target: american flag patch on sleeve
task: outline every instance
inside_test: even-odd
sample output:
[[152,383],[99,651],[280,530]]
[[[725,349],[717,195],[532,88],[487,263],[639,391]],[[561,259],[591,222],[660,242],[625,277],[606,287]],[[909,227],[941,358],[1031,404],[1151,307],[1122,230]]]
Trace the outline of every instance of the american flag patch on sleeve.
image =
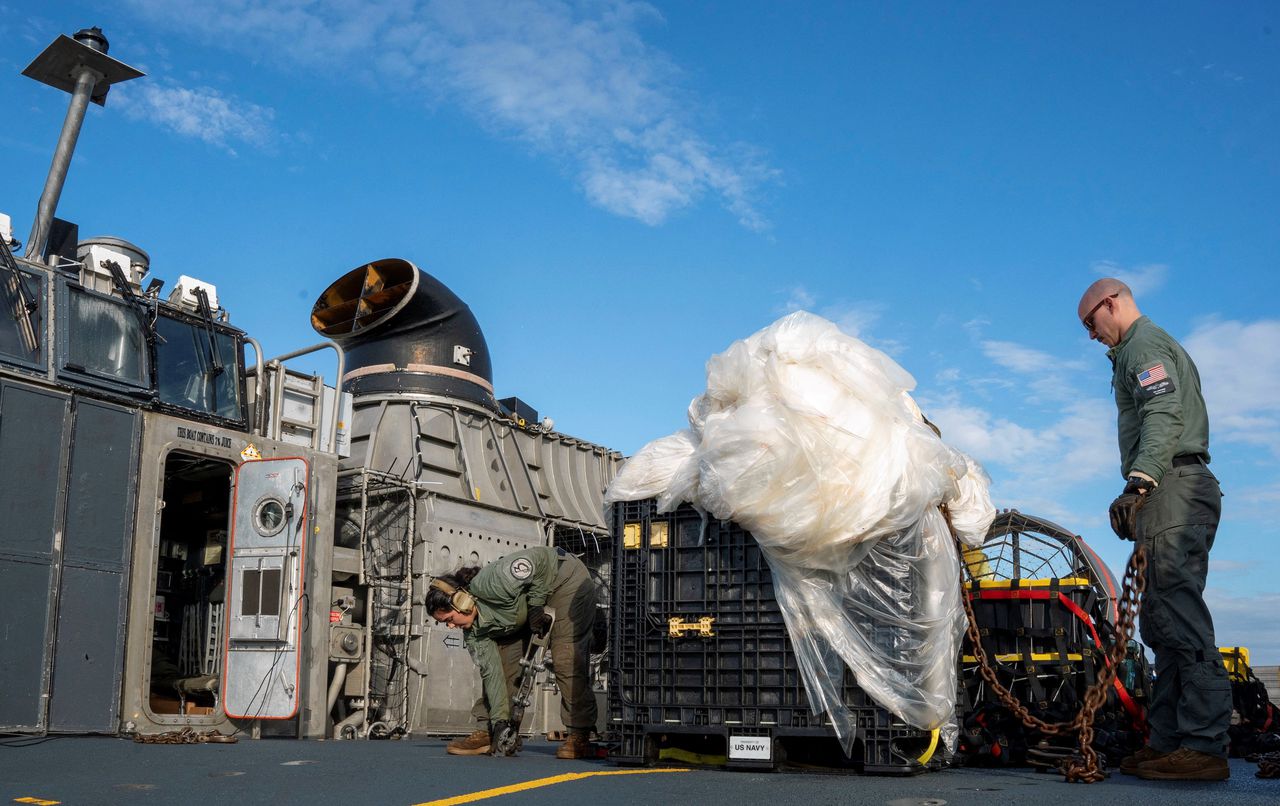
[[1137,378],[1141,387],[1146,387],[1152,384],[1167,378],[1167,374],[1162,363],[1153,366],[1137,374]]

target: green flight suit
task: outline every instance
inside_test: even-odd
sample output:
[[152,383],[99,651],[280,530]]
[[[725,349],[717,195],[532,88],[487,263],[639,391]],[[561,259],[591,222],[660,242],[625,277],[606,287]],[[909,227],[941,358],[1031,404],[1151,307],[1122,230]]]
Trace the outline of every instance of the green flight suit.
[[554,609],[556,617],[548,643],[561,699],[561,720],[569,730],[588,731],[596,729],[597,707],[590,677],[590,652],[598,592],[584,564],[574,556],[552,547],[540,547],[513,552],[485,566],[466,588],[478,604],[477,617],[472,626],[464,631],[464,643],[480,671],[484,694],[472,712],[480,722],[509,720],[518,664],[529,636],[527,623],[528,607],[542,606]]
[[1148,554],[1147,585],[1140,616],[1140,635],[1154,653],[1156,680],[1148,715],[1151,748],[1166,753],[1183,747],[1226,758],[1232,703],[1230,682],[1216,645],[1211,615],[1203,598],[1210,555],[1221,513],[1221,494],[1217,480],[1208,468],[1208,422],[1197,369],[1185,350],[1170,336],[1144,316],[1135,321],[1119,344],[1108,352],[1114,367],[1112,384],[1118,409],[1118,429],[1122,476],[1139,471],[1155,479],[1159,485],[1146,495],[1137,518],[1136,540],[1146,545]]

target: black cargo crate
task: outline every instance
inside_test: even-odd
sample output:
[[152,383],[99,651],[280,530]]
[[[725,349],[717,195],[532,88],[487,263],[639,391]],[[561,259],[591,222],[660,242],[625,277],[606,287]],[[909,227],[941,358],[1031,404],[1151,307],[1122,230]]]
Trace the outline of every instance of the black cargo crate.
[[[1013,693],[1035,716],[1050,722],[1071,720],[1080,707],[1086,691],[1104,665],[1102,650],[1095,643],[1095,634],[1102,641],[1111,641],[1110,625],[1102,623],[1106,604],[1086,577],[971,581],[964,593],[970,599],[986,656],[1002,685]],[[966,636],[962,657],[961,686],[976,711],[997,704],[996,698],[981,675],[971,643]]]
[[[845,758],[826,717],[812,714],[795,654],[773,591],[772,571],[753,536],[733,522],[705,519],[689,505],[671,513],[657,514],[654,500],[615,503],[612,512],[614,550],[610,647],[610,719],[622,742],[613,757],[619,763],[639,764],[692,759],[734,767],[776,767],[788,762],[850,768],[866,772],[911,774],[941,765],[942,753],[934,733],[910,727],[868,698],[847,670],[842,670],[845,702],[856,716],[859,728],[852,758]],[[768,758],[728,758],[729,741],[761,736],[770,740]]]
[[1056,655],[1062,657],[1096,647],[1088,625],[1096,619],[1101,603],[1095,589],[1086,578],[1047,578],[972,582],[964,591],[970,599],[988,654],[1033,656]]

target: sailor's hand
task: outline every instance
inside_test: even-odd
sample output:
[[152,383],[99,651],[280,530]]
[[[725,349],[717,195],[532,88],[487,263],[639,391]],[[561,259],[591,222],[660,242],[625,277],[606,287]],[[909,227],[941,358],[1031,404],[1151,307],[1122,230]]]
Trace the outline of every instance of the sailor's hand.
[[1135,540],[1137,513],[1141,506],[1144,496],[1156,486],[1152,480],[1132,475],[1128,480],[1123,492],[1112,503],[1109,509],[1111,527],[1118,537],[1125,540]]
[[528,613],[528,617],[527,621],[531,631],[538,637],[545,636],[552,626],[553,618],[547,614],[542,606],[530,606]]

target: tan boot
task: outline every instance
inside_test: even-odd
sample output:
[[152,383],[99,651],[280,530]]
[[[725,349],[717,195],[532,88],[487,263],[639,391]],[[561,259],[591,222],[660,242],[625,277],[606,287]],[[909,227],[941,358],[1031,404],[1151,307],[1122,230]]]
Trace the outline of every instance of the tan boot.
[[480,729],[465,737],[461,737],[449,743],[447,747],[447,753],[454,755],[482,755],[490,752],[490,735],[488,729]]
[[594,757],[594,752],[586,732],[573,731],[568,738],[557,750],[556,757],[560,759],[577,759]]
[[1124,774],[1131,775],[1136,775],[1138,766],[1144,763],[1162,758],[1168,753],[1163,753],[1154,749],[1149,746],[1144,746],[1143,748],[1132,754],[1122,759],[1119,764],[1119,771]]
[[1137,777],[1147,780],[1219,781],[1228,779],[1230,775],[1229,765],[1227,759],[1186,748],[1181,748],[1160,758],[1140,764],[1137,769]]

